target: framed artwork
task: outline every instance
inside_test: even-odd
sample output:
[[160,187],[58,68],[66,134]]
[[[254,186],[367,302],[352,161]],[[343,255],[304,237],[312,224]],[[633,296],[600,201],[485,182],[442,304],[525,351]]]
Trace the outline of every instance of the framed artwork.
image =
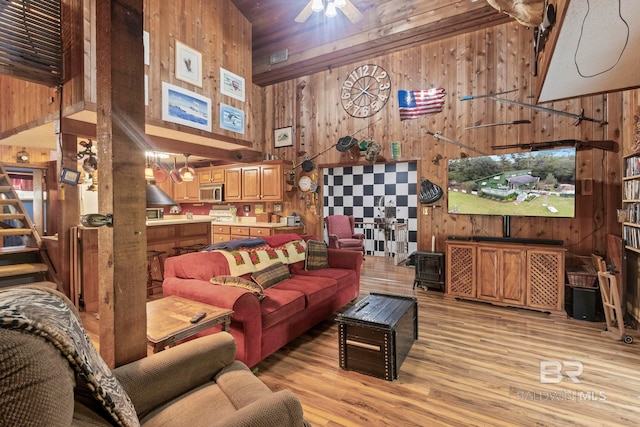
[[199,87],[202,87],[202,54],[186,45],[176,41],[175,46],[176,57],[175,64],[175,75],[177,79],[187,82]]
[[144,58],[144,65],[150,65],[150,52],[149,48],[150,42],[150,33],[146,31],[143,31],[143,46],[144,52],[143,50]]
[[162,84],[162,120],[179,124],[211,132],[212,128],[211,113],[211,99],[171,84],[164,82]]
[[256,214],[260,214],[264,213],[264,211],[265,205],[262,203],[256,203],[254,206],[254,213]]
[[220,83],[221,93],[244,102],[245,100],[245,79],[227,70],[220,68]]
[[235,108],[225,104],[220,103],[220,127],[223,129],[232,131],[238,133],[245,134],[245,124],[244,111]]
[[277,148],[293,146],[293,129],[290,125],[289,127],[279,128],[274,130],[274,146]]
[[278,213],[283,212],[283,204],[281,203],[274,203],[273,205],[273,209],[274,213]]
[[77,185],[80,177],[80,173],[79,171],[67,168],[63,168],[61,173],[61,177],[60,178],[61,182],[74,185]]

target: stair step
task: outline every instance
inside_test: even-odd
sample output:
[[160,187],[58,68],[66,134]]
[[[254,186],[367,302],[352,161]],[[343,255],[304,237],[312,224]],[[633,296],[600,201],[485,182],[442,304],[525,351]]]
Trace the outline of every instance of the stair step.
[[41,281],[37,282],[34,282],[16,285],[2,286],[0,286],[0,291],[7,289],[19,288],[29,286],[38,286],[56,290],[58,289],[56,283],[49,281]]
[[20,199],[0,199],[0,204],[5,205],[9,205],[18,204],[19,200]]
[[23,235],[27,235],[31,234],[31,230],[30,229],[22,228],[4,228],[0,229],[0,236],[12,236]]
[[0,247],[0,255],[6,254],[10,254],[28,252],[37,252],[41,251],[41,248],[37,247],[33,247],[21,245],[22,246],[10,246]]
[[3,192],[8,192],[12,191],[13,187],[9,185],[0,185],[0,192],[5,193]]
[[0,278],[31,274],[47,272],[48,270],[46,264],[40,263],[27,263],[23,264],[14,264],[10,265],[0,266]]
[[24,219],[24,214],[20,213],[11,213],[9,214],[0,214],[0,221],[9,220],[15,219],[20,220]]

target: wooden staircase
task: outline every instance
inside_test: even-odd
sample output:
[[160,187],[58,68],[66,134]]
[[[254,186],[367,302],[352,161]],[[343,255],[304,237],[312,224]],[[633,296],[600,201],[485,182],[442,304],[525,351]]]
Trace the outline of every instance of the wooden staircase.
[[34,226],[14,188],[4,166],[0,162],[0,239],[0,290],[5,288],[33,284],[37,284],[55,289],[62,290],[62,284],[56,273],[48,253],[42,244],[42,240],[38,231]]

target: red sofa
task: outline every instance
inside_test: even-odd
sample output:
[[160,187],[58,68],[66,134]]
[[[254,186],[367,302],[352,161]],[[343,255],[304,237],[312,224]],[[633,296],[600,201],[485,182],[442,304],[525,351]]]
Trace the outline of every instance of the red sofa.
[[210,279],[216,276],[230,275],[229,265],[224,255],[218,252],[196,252],[168,258],[164,265],[163,295],[174,295],[233,310],[231,321],[231,333],[235,339],[237,347],[236,358],[251,367],[329,316],[359,295],[362,254],[358,252],[338,249],[328,249],[329,268],[308,271],[304,270],[304,260],[288,265],[292,277],[264,290],[265,298],[261,301],[251,292],[242,288],[210,284]]

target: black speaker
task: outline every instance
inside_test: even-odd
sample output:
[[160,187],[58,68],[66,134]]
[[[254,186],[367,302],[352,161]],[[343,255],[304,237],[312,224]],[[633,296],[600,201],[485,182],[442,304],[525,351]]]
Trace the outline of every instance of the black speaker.
[[592,288],[572,287],[572,317],[579,320],[596,321],[596,312],[597,294],[599,291],[599,287]]

